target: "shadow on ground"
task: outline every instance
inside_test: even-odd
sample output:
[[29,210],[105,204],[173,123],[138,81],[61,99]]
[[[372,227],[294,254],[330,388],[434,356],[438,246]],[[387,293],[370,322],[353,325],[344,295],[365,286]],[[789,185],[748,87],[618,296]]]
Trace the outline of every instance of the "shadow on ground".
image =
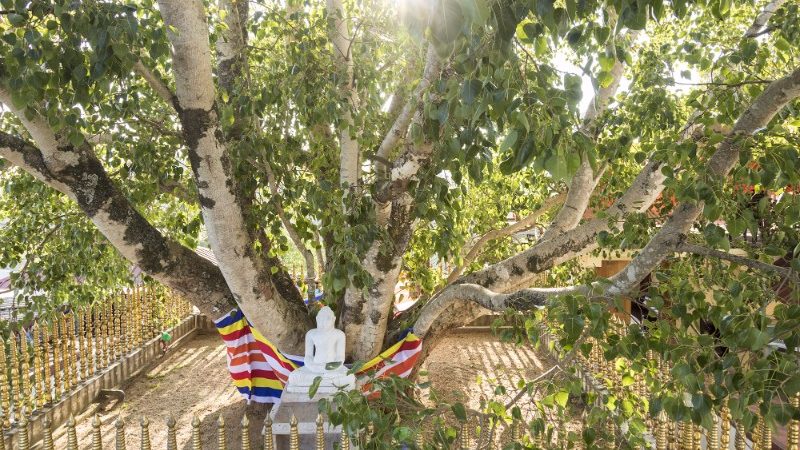
[[[203,449],[218,448],[217,420],[221,414],[226,424],[228,449],[240,448],[240,423],[245,412],[249,418],[252,449],[262,449],[261,429],[268,409],[266,405],[247,405],[233,387],[227,370],[224,345],[218,334],[208,331],[173,349],[124,386],[125,397],[122,402],[111,401],[95,405],[77,419],[77,433],[81,450],[91,450],[92,416],[99,413],[102,423],[103,448],[114,448],[115,422],[120,416],[126,423],[126,448],[141,448],[140,418],[148,417],[152,448],[166,448],[166,421],[171,415],[176,419],[178,449],[191,450],[191,422],[196,415],[200,420],[201,440]],[[533,378],[551,366],[552,362],[542,358],[531,349],[500,342],[489,333],[457,332],[445,338],[431,354],[425,366],[433,385],[446,402],[460,401],[472,408],[478,408],[481,397],[493,398],[495,385],[515,386],[518,380]],[[66,448],[65,428],[56,429],[56,448]]]

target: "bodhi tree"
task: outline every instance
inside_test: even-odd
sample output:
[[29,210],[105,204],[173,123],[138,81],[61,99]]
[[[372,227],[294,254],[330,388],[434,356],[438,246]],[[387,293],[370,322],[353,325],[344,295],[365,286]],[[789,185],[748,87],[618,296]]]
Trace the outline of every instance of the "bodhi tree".
[[[218,318],[237,306],[262,333],[286,352],[298,351],[311,321],[302,295],[279,258],[292,245],[304,257],[308,289],[321,276],[328,303],[337,309],[351,360],[373,357],[397,331],[409,327],[424,340],[427,353],[444,333],[490,311],[527,311],[554,306],[567,348],[649,279],[644,317],[665,328],[680,322],[681,337],[705,353],[711,347],[702,331],[713,329],[711,344],[760,352],[772,341],[784,339],[790,349],[797,346],[798,308],[795,291],[800,204],[797,200],[800,78],[798,5],[794,2],[615,0],[405,0],[249,2],[239,0],[33,1],[0,0],[0,99],[2,103],[0,224],[0,266],[21,266],[13,281],[36,305],[84,296],[125,279],[129,262],[183,295],[209,317]],[[585,254],[605,255],[621,249],[633,254],[625,269],[608,279],[598,279],[574,262]],[[402,271],[431,294],[409,311],[393,319],[394,291]],[[192,250],[207,239],[217,264]],[[796,354],[781,360],[783,375],[798,367]],[[431,259],[450,262],[442,275],[430,271]],[[747,329],[747,341],[725,341]]]

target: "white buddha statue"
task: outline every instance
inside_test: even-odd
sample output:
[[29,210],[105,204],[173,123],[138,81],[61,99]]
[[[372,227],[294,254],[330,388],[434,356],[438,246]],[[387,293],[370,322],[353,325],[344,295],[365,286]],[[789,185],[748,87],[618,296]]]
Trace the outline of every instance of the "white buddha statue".
[[317,328],[308,331],[305,338],[304,366],[290,373],[286,387],[286,392],[295,393],[307,393],[317,377],[321,377],[321,381],[317,390],[318,394],[334,393],[340,389],[352,389],[355,385],[355,376],[347,373],[348,369],[344,366],[345,352],[345,333],[335,328],[335,315],[329,307],[325,306],[318,313],[316,317]]

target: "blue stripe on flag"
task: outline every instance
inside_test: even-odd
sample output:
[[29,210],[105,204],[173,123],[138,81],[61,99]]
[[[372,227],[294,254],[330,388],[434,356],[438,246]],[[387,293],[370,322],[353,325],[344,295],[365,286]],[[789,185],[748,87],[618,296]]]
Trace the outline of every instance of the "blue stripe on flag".
[[216,321],[216,328],[222,328],[231,325],[239,321],[244,317],[243,312],[239,309],[237,309],[232,311],[226,316]]

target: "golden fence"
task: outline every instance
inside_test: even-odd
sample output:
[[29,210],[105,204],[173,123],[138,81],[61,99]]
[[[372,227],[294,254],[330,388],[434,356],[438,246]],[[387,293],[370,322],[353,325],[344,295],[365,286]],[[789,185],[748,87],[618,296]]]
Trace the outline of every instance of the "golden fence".
[[3,414],[2,429],[7,430],[15,425],[24,423],[33,413],[79,389],[82,382],[103,371],[125,355],[137,349],[164,330],[191,314],[191,304],[162,286],[148,284],[129,289],[94,305],[59,313],[50,321],[38,320],[9,336],[0,346],[0,406]]
[[[496,425],[483,427],[469,420],[462,423],[455,439],[449,448],[465,450],[498,450],[512,443],[519,443],[528,448],[551,449],[584,449],[582,442],[567,442],[567,425],[560,422],[549,424],[539,433],[531,434],[521,421],[515,420],[504,429]],[[731,430],[723,426],[724,420],[714,421],[721,427],[704,435],[700,429],[687,423],[670,423],[663,412],[655,422],[653,447],[659,450],[679,450],[722,449],[724,444],[736,449],[766,449],[768,431],[757,432],[750,443],[737,436],[733,442],[725,443],[722,437]],[[250,424],[246,414],[240,422],[240,438],[235,442],[229,442],[226,437],[228,427],[221,417],[217,420],[216,444],[215,449],[274,450],[278,448],[272,422],[268,415],[261,429],[260,442],[251,442]],[[313,448],[319,450],[330,448],[332,443],[342,450],[353,448],[368,448],[372,436],[371,425],[356,435],[341,433],[333,437],[325,432],[322,416],[317,417]],[[177,441],[177,421],[171,417],[166,420],[166,449],[171,450],[182,448],[194,450],[203,450],[202,441],[201,422],[197,416],[192,420],[189,441],[179,448]],[[66,450],[77,450],[86,446],[86,442],[79,442],[75,419],[71,416],[66,424]],[[131,429],[120,418],[115,421],[114,438],[116,450],[125,450],[127,434]],[[137,428],[141,450],[151,450],[150,420],[142,417]],[[19,423],[20,431],[17,435],[17,449],[30,450],[33,444],[28,433],[26,416],[22,415]],[[92,421],[91,450],[102,450],[103,442],[100,417],[96,414]],[[290,450],[301,450],[297,419],[292,417],[287,441]],[[50,420],[45,416],[41,449],[54,450],[54,439]],[[443,448],[440,443],[427,442],[423,433],[419,430],[410,449]],[[797,449],[797,435],[800,430],[800,425],[795,421],[791,430],[794,436],[790,449]],[[612,441],[591,448],[619,448]],[[579,434],[586,424],[572,425],[570,430]],[[605,431],[613,433],[610,424]]]
[[[277,437],[273,432],[273,423],[268,415],[261,429],[260,438],[261,442],[251,442],[250,424],[246,414],[240,422],[240,439],[235,442],[227,442],[228,427],[220,415],[217,421],[216,444],[215,449],[220,450],[238,449],[245,450],[275,450],[279,448]],[[369,448],[373,433],[371,424],[353,437],[343,432],[333,436],[325,431],[325,426],[321,414],[316,421],[313,449],[318,450],[334,447],[343,450],[354,448]],[[451,447],[455,449],[494,450],[502,448],[496,428],[491,428],[485,433],[473,433],[473,428],[470,422],[463,422],[456,438]],[[179,447],[176,436],[178,424],[172,416],[166,420],[166,450],[176,450],[180,448],[195,450],[203,450],[203,439],[200,420],[196,415],[191,423],[191,432],[188,443]],[[76,420],[71,416],[65,426],[66,450],[78,450],[86,447],[87,442],[79,443]],[[114,424],[114,449],[119,450],[127,450],[127,433],[131,430],[123,420],[117,419]],[[95,415],[91,423],[91,450],[103,450],[102,422],[99,415]],[[152,450],[152,440],[150,428],[150,421],[143,417],[138,424],[138,434],[141,450]],[[24,415],[19,423],[20,431],[17,435],[16,448],[20,450],[30,450],[33,446],[27,428],[27,420]],[[292,417],[287,438],[289,450],[301,450],[301,439],[297,419]],[[54,450],[56,442],[50,420],[45,416],[42,442],[40,448],[47,450]],[[414,438],[413,446],[405,445],[407,449],[441,448],[439,444],[426,443],[424,435],[420,432]],[[510,442],[522,442],[521,425],[515,421],[510,428]],[[389,442],[390,446],[401,448],[399,443]]]

